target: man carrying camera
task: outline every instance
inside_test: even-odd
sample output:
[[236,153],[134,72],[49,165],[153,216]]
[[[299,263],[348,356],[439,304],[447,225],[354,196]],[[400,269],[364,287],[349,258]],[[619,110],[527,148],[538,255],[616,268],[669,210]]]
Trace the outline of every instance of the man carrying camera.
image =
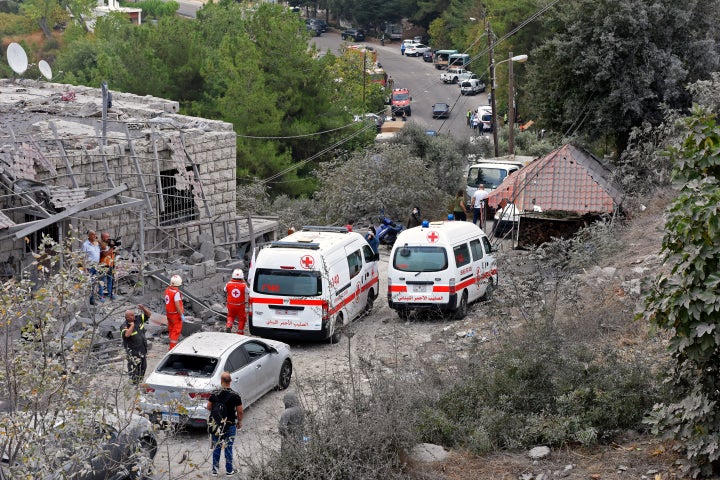
[[[114,287],[115,248],[119,245],[119,241],[110,238],[109,232],[102,232],[100,246],[100,263],[104,271],[104,273],[101,279],[105,286],[106,291],[104,295],[111,300],[116,298],[113,291]],[[103,288],[101,284],[100,289]]]
[[145,327],[146,321],[151,317],[151,313],[144,305],[140,304],[137,306],[141,313],[137,314],[132,310],[126,310],[125,315],[125,321],[121,330],[123,345],[126,351],[128,366],[128,371],[131,381],[134,385],[138,385],[144,377],[147,366],[147,343]]

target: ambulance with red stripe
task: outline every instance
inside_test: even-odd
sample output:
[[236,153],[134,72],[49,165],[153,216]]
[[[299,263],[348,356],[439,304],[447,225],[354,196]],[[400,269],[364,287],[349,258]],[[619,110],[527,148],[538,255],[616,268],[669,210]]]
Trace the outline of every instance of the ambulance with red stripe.
[[498,274],[496,258],[488,238],[480,228],[471,222],[455,221],[425,222],[421,225],[404,231],[399,234],[390,255],[388,266],[388,304],[402,318],[407,318],[411,311],[431,309],[452,313],[456,319],[465,318],[468,304],[479,299],[490,299],[498,281]]
[[371,310],[379,292],[378,255],[374,253],[361,234],[350,232],[345,227],[325,227],[305,226],[301,230],[268,245],[259,252],[250,269],[250,299],[251,309],[250,332],[254,335],[280,338],[293,337],[297,339],[319,340],[330,339],[332,344],[340,341],[343,326]]

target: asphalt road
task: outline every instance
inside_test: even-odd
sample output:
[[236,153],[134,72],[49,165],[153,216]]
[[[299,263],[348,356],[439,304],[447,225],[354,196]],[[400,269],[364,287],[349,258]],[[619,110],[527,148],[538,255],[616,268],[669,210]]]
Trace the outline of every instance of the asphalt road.
[[[437,70],[432,63],[423,61],[422,57],[408,57],[400,54],[400,42],[388,43],[383,46],[373,42],[364,42],[373,47],[378,53],[378,61],[394,81],[395,87],[408,87],[412,97],[412,114],[409,120],[417,123],[426,129],[430,129],[458,137],[470,137],[472,132],[466,125],[466,114],[468,110],[476,110],[479,105],[487,105],[487,92],[472,96],[461,96],[458,84],[445,84],[440,79],[441,70]],[[343,43],[338,33],[327,32],[310,40],[322,51],[330,50],[337,54]],[[432,105],[439,102],[447,103],[451,107],[449,119],[432,119]],[[482,77],[481,72],[474,72]]]

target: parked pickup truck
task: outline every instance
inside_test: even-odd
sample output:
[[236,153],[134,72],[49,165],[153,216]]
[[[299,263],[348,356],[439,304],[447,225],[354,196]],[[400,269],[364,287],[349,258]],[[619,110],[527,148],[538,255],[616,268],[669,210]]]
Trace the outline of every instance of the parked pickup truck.
[[449,68],[440,74],[440,79],[445,83],[457,83],[462,80],[469,79],[473,74],[473,73],[463,68]]
[[[480,79],[476,78],[469,78],[471,79],[464,80],[460,82],[460,89],[461,95],[474,95],[478,93],[484,92],[486,87],[484,83]],[[472,76],[475,77],[475,75]]]

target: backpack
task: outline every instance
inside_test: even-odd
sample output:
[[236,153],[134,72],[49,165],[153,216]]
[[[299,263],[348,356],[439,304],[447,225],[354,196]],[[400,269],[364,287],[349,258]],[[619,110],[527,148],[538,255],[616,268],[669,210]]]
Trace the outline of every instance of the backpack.
[[218,400],[214,402],[207,422],[208,428],[208,432],[216,436],[222,436],[226,427],[228,416],[227,407],[225,402],[228,400],[227,393],[224,391],[218,395]]

